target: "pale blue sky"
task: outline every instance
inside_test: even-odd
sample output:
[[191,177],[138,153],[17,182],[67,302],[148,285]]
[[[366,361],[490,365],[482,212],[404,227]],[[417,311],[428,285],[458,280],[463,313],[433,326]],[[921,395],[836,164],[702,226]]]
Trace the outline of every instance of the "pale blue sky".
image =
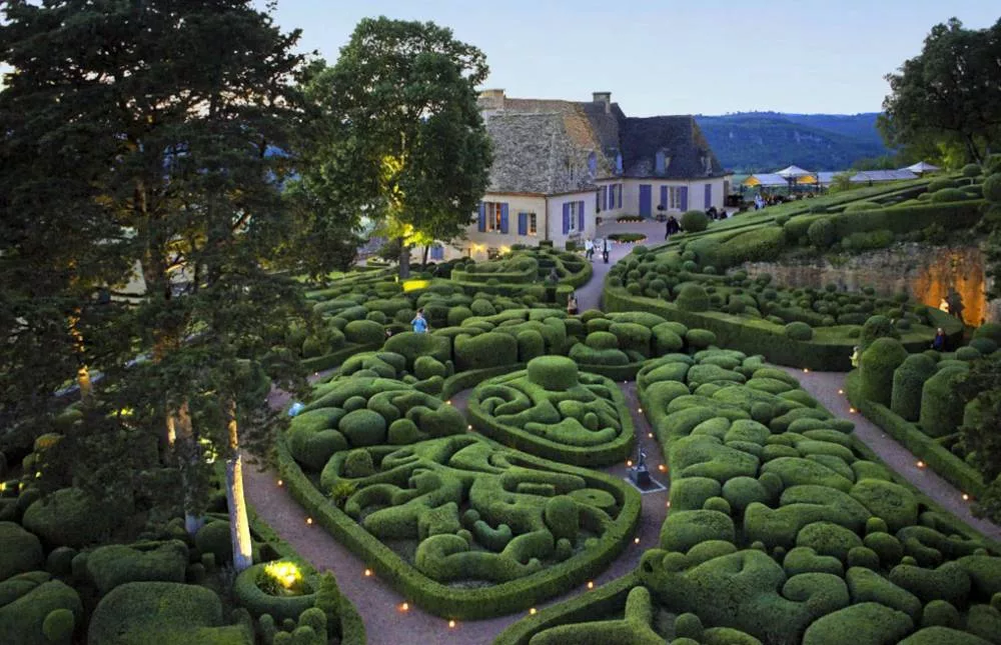
[[889,88],[882,77],[919,52],[930,27],[955,15],[969,28],[985,28],[998,20],[1001,10],[995,0],[677,0],[278,0],[276,19],[284,29],[302,28],[304,49],[316,49],[331,63],[361,17],[384,15],[392,18],[430,20],[453,29],[457,37],[484,50],[492,72],[484,87],[505,89],[509,97],[589,100],[592,91],[608,90],[629,116],[687,113],[717,114],[740,111],[765,110],[812,113],[849,113],[878,111]]

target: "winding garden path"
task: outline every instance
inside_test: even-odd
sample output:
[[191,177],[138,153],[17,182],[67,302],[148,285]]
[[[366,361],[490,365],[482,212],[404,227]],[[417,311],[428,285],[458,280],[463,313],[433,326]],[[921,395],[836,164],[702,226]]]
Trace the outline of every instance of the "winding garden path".
[[[446,620],[429,614],[411,604],[407,612],[400,610],[402,602],[409,601],[376,576],[365,577],[366,563],[318,526],[306,524],[304,511],[278,483],[277,474],[252,468],[245,471],[245,490],[250,503],[261,518],[320,571],[333,570],[343,592],[352,600],[364,620],[369,642],[377,645],[392,643],[445,643],[487,645],[506,627],[528,614],[519,613],[487,620],[461,623],[450,629]],[[961,492],[927,469],[919,469],[912,454],[861,415],[850,412],[847,399],[838,392],[843,389],[845,373],[807,372],[792,368],[782,368],[799,379],[803,388],[834,413],[855,422],[857,436],[887,464],[927,496],[987,537],[1001,541],[1001,527],[974,518]],[[658,544],[660,528],[666,516],[668,490],[643,495],[642,511],[634,542],[594,581],[596,585],[605,584],[635,569],[644,550]],[[620,384],[633,418],[638,444],[647,455],[648,466],[655,479],[667,485],[667,473],[661,470],[662,456],[646,419],[639,411],[635,382]],[[632,250],[634,244],[612,244],[608,265],[596,254],[592,279],[577,291],[580,311],[601,308],[604,279],[609,269]],[[611,223],[598,228],[600,237],[616,232],[641,232],[648,235],[647,245],[662,242],[664,225],[657,223]],[[586,587],[578,587],[539,605],[539,609],[568,599],[586,591]],[[464,412],[469,394],[469,389],[452,396],[451,403]],[[611,476],[626,478],[625,463],[600,469]],[[275,391],[270,398],[273,406],[282,407],[289,401],[286,394]]]
[[985,536],[995,540],[1001,540],[1001,526],[974,517],[970,510],[970,503],[962,498],[963,493],[928,468],[917,468],[918,460],[913,454],[873,423],[860,414],[851,412],[851,406],[844,394],[846,373],[836,372],[804,372],[800,369],[781,367],[785,371],[798,378],[802,387],[830,411],[855,423],[855,435],[892,469],[898,473],[930,499]]

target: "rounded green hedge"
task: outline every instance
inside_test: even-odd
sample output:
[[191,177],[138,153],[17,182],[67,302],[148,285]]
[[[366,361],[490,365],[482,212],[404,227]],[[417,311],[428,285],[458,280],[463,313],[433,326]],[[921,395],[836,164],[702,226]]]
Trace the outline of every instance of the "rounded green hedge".
[[915,354],[907,357],[904,361],[893,373],[893,378],[890,408],[896,414],[909,421],[917,421],[920,415],[922,389],[926,381],[936,372],[937,368],[935,361],[930,357],[924,354]]
[[549,391],[565,391],[578,384],[578,368],[576,363],[569,358],[560,356],[543,356],[534,359],[528,363],[527,368],[528,381],[540,386]]
[[997,172],[987,177],[983,184],[983,195],[986,200],[993,203],[1001,203],[1001,172]]
[[260,588],[260,582],[265,573],[265,568],[268,563],[260,563],[252,566],[241,572],[236,578],[233,585],[233,594],[237,603],[248,610],[255,617],[259,617],[264,614],[269,614],[278,621],[291,620],[297,620],[304,611],[314,606],[316,598],[316,585],[314,580],[306,580],[307,593],[296,596],[277,596],[269,594]]
[[955,381],[967,371],[958,367],[944,367],[926,381],[922,389],[922,396],[919,420],[922,431],[929,436],[938,437],[955,433],[962,422],[964,407],[964,402],[956,390]]
[[807,323],[796,321],[786,325],[784,329],[785,334],[788,338],[799,341],[810,341],[813,337],[813,329]]
[[709,310],[709,296],[704,286],[697,284],[686,284],[681,289],[675,301],[676,306],[683,311],[694,312],[703,312]]
[[689,210],[682,214],[680,221],[681,227],[684,232],[689,233],[698,232],[706,230],[708,226],[708,217],[703,211],[693,210]]
[[878,338],[863,352],[860,361],[861,393],[864,398],[887,406],[891,404],[894,376],[894,372],[908,357],[907,351],[900,342],[892,338]]

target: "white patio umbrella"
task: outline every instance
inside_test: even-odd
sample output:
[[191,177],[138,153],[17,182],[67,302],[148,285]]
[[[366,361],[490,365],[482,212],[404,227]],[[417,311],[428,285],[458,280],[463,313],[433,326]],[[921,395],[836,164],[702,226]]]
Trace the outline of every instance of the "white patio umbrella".
[[914,164],[903,169],[904,170],[908,170],[918,175],[925,173],[934,172],[940,170],[940,168],[923,161]]
[[799,178],[813,175],[814,174],[795,165],[791,165],[775,173],[775,174],[787,180],[789,187],[789,193],[792,194],[793,190],[793,186]]
[[787,179],[794,179],[805,176],[814,174],[795,165],[791,165],[774,173]]

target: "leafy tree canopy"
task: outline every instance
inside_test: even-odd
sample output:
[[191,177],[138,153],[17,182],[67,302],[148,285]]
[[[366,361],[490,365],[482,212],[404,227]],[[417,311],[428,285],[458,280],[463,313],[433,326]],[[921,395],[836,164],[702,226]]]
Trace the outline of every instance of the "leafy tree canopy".
[[929,142],[957,143],[965,149],[968,161],[981,162],[988,144],[1001,136],[1001,89],[998,84],[1001,73],[1001,20],[986,30],[966,30],[958,19],[952,18],[945,24],[935,25],[927,37],[921,54],[904,62],[898,73],[886,75],[892,91],[883,102],[885,115],[879,122],[884,136],[892,147],[907,145],[928,146]]
[[477,106],[476,86],[485,80],[488,70],[482,51],[454,39],[451,30],[429,23],[399,21],[382,18],[361,20],[334,66],[314,70],[304,87],[308,99],[322,110],[332,135],[316,154],[322,158],[323,181],[313,182],[324,196],[351,188],[341,207],[381,222],[384,234],[402,239],[401,274],[407,275],[410,246],[456,237],[469,224],[488,183],[488,172],[492,160],[489,140]]

